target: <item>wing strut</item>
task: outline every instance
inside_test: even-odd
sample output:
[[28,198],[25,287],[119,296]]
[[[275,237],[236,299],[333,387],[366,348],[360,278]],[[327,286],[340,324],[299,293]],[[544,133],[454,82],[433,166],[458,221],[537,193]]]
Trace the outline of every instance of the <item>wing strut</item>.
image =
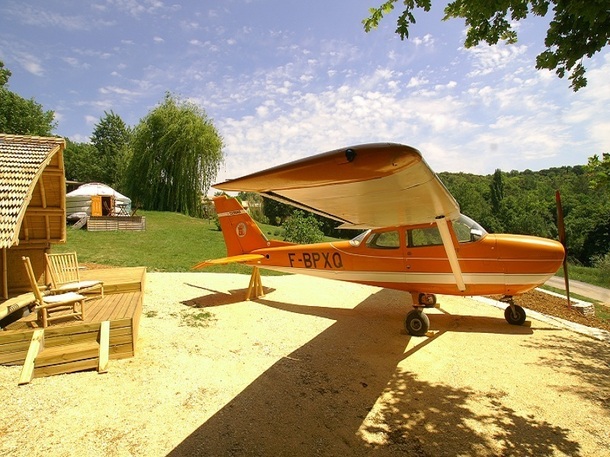
[[463,278],[461,269],[453,241],[448,227],[446,216],[441,216],[435,219],[438,227],[443,243],[452,271],[455,278],[458,289],[462,292],[466,290],[466,287]]

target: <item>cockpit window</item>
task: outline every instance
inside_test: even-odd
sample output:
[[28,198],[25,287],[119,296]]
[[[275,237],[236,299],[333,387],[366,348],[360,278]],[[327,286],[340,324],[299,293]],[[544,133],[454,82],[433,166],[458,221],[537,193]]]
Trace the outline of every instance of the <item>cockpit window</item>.
[[400,240],[399,235],[397,231],[389,231],[385,232],[374,233],[367,241],[366,244],[368,248],[379,249],[398,249],[400,246]]
[[443,243],[438,227],[435,225],[431,225],[433,226],[422,228],[412,229],[407,231],[407,241],[409,247],[416,247],[433,246],[442,245]]
[[460,243],[464,243],[477,241],[487,235],[487,231],[483,228],[475,221],[464,215],[461,215],[460,218],[453,222],[453,228],[457,238]]

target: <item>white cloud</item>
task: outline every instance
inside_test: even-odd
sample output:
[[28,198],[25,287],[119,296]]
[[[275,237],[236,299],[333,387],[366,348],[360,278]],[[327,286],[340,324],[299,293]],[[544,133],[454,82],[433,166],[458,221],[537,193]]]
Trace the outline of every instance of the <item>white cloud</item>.
[[62,60],[72,67],[78,69],[87,69],[91,67],[91,65],[90,64],[81,62],[77,59],[73,57],[66,57],[62,58]]
[[416,37],[411,40],[416,46],[417,47],[423,46],[426,47],[430,47],[434,46],[435,41],[431,34],[427,34],[422,37]]
[[35,56],[28,53],[22,52],[16,52],[14,55],[15,60],[28,72],[36,76],[45,76],[45,71],[41,63],[39,58]]
[[[132,16],[137,17],[146,14],[152,14],[158,11],[167,9],[164,5],[162,1],[156,0],[106,0],[110,10],[116,10],[127,13]],[[174,9],[178,5],[173,5]]]
[[421,76],[416,76],[418,77],[412,77],[410,78],[408,83],[407,84],[407,88],[412,88],[419,87],[423,85],[428,84],[429,81],[425,78]]
[[466,74],[469,78],[482,76],[505,69],[527,52],[527,46],[509,45],[497,44],[499,45],[481,45],[471,48],[461,48],[467,54],[472,62],[473,69]]

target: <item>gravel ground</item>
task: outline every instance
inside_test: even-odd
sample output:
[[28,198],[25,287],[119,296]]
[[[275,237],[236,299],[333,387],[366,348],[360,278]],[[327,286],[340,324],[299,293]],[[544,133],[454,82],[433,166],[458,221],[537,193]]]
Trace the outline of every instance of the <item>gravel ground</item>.
[[25,386],[16,387],[21,367],[0,367],[0,394],[3,400],[0,424],[0,455],[105,456],[295,456],[610,456],[610,345],[533,318],[520,327],[507,325],[500,309],[467,298],[439,296],[440,309],[429,310],[433,336],[418,338],[407,336],[402,327],[410,298],[407,293],[299,276],[262,277],[267,296],[247,303],[244,299],[247,276],[206,273],[149,273],[136,358],[111,361],[108,373],[84,372],[37,379]]

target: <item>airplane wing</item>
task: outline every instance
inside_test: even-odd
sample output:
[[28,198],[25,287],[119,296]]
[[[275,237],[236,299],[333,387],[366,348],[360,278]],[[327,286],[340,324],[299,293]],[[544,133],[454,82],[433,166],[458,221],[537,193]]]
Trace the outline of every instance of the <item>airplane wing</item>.
[[360,145],[328,152],[275,167],[249,175],[214,185],[217,189],[228,191],[238,191],[255,192],[267,197],[343,222],[342,228],[370,228],[427,223],[441,217],[451,220],[458,218],[460,213],[458,203],[426,163],[418,150],[404,145],[388,143]]

